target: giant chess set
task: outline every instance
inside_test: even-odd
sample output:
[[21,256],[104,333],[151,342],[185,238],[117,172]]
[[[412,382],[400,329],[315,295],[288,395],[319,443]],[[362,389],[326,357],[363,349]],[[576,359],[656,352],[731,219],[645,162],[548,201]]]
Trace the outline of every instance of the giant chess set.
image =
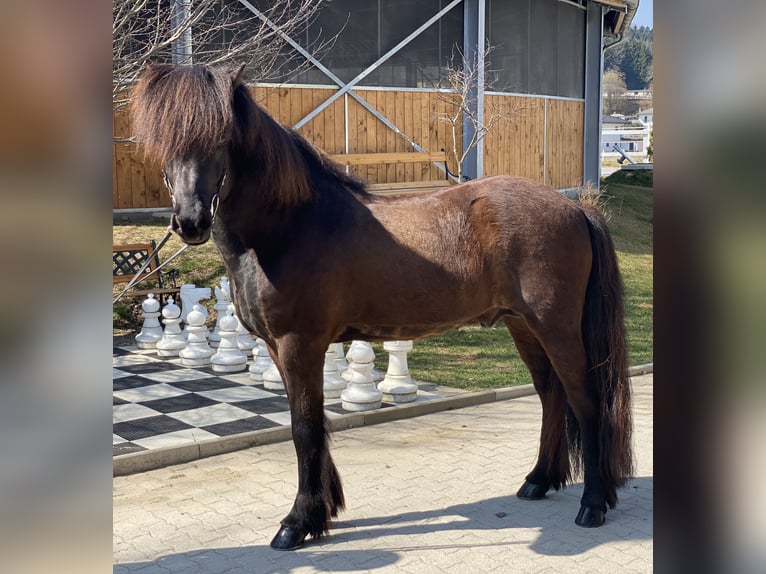
[[[113,348],[113,448],[115,456],[145,450],[179,445],[191,442],[290,424],[289,406],[283,381],[263,340],[253,337],[241,324],[232,305],[228,279],[223,277],[214,289],[216,321],[212,330],[208,329],[208,311],[201,301],[211,298],[211,290],[190,285],[180,287],[180,307],[173,298],[168,298],[164,307],[151,293],[142,303],[143,323],[133,346]],[[418,387],[408,374],[407,355],[412,349],[412,341],[388,341],[382,346],[389,355],[385,374],[375,369],[375,354],[369,342],[353,341],[346,352],[342,342],[330,345],[325,355],[324,374],[325,409],[328,419],[349,412],[386,408],[413,401],[437,398],[439,394]]]

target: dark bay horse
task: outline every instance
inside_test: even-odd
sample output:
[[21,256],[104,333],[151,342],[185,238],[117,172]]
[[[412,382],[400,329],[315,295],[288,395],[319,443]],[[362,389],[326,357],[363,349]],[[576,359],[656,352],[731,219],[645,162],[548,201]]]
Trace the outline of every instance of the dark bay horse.
[[242,80],[242,69],[232,73],[208,67],[157,65],[145,69],[133,93],[134,132],[149,158],[163,166],[173,203],[171,227],[186,244],[200,245],[212,237],[228,271],[237,314],[247,328],[265,341],[286,385],[291,412],[292,434],[298,462],[298,493],[271,544],[276,549],[298,548],[309,533],[316,538],[327,532],[330,520],[345,506],[341,482],[329,452],[323,407],[323,360],[329,343],[359,339],[374,341],[417,339],[476,322],[487,324],[503,319],[529,371],[542,403],[542,427],[538,461],[517,493],[522,499],[541,499],[549,489],[561,489],[583,470],[584,490],[575,523],[589,528],[602,525],[607,509],[617,504],[617,490],[632,475],[631,394],[628,378],[621,283],[614,248],[601,214],[527,179],[503,176],[487,177],[420,196],[378,198],[295,132],[281,126],[256,104]]

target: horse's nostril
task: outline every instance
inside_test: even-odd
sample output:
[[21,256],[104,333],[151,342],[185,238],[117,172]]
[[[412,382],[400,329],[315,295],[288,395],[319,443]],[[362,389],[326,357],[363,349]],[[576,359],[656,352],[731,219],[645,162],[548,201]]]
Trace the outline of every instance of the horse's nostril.
[[175,231],[179,231],[180,227],[176,214],[171,214],[170,221],[170,226],[171,230]]

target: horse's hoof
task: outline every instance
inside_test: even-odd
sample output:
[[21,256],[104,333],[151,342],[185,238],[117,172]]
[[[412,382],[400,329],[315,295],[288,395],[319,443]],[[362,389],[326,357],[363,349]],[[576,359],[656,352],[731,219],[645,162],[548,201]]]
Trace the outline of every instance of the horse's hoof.
[[527,500],[538,500],[544,498],[549,487],[543,485],[537,484],[527,481],[521,487],[517,493],[517,497]]
[[303,531],[283,525],[271,541],[270,546],[276,550],[293,550],[302,546],[308,531]]
[[589,528],[600,527],[605,521],[605,517],[606,511],[599,507],[582,505],[575,520],[576,524],[582,527]]

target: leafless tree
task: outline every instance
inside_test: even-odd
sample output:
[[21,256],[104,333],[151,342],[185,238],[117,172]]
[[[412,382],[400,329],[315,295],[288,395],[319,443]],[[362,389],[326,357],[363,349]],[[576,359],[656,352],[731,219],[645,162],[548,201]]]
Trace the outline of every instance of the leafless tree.
[[[518,119],[527,110],[537,105],[525,98],[523,103],[513,103],[485,98],[481,115],[478,109],[478,95],[476,87],[480,79],[479,53],[472,58],[466,56],[462,50],[456,46],[441,82],[441,88],[438,92],[440,99],[447,104],[447,111],[441,114],[440,119],[450,127],[452,148],[448,151],[457,166],[457,177],[459,182],[463,181],[464,162],[471,152],[485,136],[501,125]],[[485,68],[484,79],[484,91],[490,91],[497,88],[493,79],[494,71]],[[464,121],[471,127],[471,137],[464,143],[462,136]],[[493,46],[487,46],[481,55],[484,62],[489,62],[489,56],[493,50]]]
[[113,0],[113,103],[118,109],[127,103],[127,88],[147,62],[165,62],[200,63],[210,65],[247,65],[248,77],[262,80],[274,77],[277,71],[289,65],[291,72],[299,69],[296,60],[301,57],[293,50],[285,50],[285,37],[301,34],[302,46],[312,52],[320,51],[335,39],[308,38],[309,26],[326,0],[281,0],[277,1],[239,0]]

